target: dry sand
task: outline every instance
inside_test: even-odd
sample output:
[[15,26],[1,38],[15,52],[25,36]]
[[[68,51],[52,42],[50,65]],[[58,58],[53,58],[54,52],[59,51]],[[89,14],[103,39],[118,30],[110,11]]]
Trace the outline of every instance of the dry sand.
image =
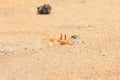
[[[0,80],[120,80],[120,0],[0,0]],[[61,45],[47,41],[43,41],[43,38],[47,37],[51,37],[58,38],[61,32],[67,35],[68,39],[71,35],[79,35],[78,39],[74,40],[75,44],[73,45]],[[49,3],[52,7],[52,13],[49,15],[36,15],[36,7],[45,3]]]

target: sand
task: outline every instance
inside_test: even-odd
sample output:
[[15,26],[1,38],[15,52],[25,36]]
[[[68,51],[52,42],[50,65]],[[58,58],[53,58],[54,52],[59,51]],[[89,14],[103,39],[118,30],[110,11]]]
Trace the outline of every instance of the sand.
[[[0,80],[120,80],[120,4],[120,0],[40,0],[0,0]],[[68,40],[73,35],[78,35],[78,38],[73,40],[74,45],[61,45],[58,43],[53,43],[43,38],[50,37],[58,39],[61,33],[66,34]],[[37,7],[45,3],[49,3],[52,7],[52,11],[50,15],[37,15]]]

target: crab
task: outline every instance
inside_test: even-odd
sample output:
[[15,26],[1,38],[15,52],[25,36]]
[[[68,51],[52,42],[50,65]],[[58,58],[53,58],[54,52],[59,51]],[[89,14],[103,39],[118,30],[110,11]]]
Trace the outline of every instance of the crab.
[[67,41],[67,37],[65,33],[64,37],[64,39],[62,34],[61,34],[59,39],[54,38],[50,38],[48,37],[43,40],[47,40],[54,43],[59,43],[61,45],[72,45],[68,39]]

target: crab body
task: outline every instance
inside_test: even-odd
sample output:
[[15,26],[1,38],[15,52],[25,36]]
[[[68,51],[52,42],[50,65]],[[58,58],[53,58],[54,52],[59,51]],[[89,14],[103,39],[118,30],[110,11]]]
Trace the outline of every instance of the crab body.
[[64,40],[62,35],[62,33],[59,39],[51,38],[47,38],[44,40],[48,40],[55,43],[57,42],[58,43],[61,45],[72,45],[69,40],[66,39],[66,35],[64,36]]

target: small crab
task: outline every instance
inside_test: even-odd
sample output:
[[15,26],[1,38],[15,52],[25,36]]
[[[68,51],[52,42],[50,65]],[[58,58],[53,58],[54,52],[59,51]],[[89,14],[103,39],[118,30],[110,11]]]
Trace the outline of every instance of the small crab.
[[62,34],[61,34],[59,39],[51,38],[46,38],[43,40],[48,40],[55,43],[58,42],[56,43],[60,43],[60,45],[72,45],[68,39],[67,41],[67,37],[65,33],[64,37],[64,39]]

